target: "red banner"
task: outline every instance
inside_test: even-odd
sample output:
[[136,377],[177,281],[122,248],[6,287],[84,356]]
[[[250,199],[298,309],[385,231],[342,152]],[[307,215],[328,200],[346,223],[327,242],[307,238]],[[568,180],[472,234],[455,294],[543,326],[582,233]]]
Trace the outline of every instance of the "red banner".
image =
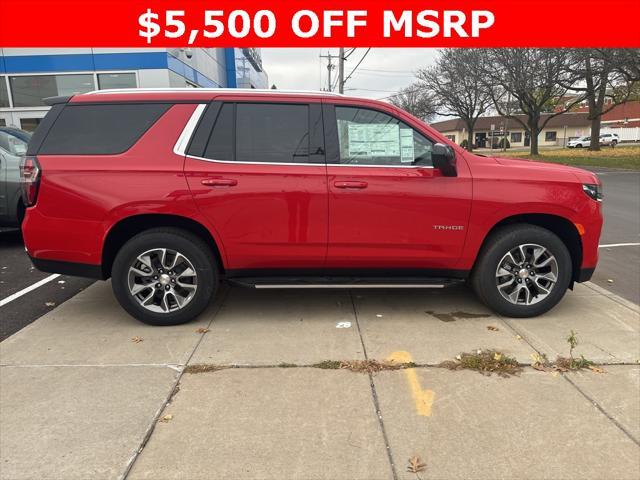
[[640,0],[610,0],[605,2],[590,0],[414,0],[378,1],[372,0],[242,1],[162,0],[158,1],[122,0],[111,1],[47,0],[0,0],[0,47],[166,47],[170,46],[225,47],[325,47],[339,46],[404,47],[640,47]]

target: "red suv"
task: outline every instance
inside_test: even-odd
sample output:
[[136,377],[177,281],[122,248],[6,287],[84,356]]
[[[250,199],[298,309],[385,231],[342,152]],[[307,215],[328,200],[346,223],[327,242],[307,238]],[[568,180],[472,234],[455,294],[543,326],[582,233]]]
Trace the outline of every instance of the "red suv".
[[257,288],[437,288],[468,280],[482,301],[500,314],[516,317],[536,316],[552,308],[574,283],[589,280],[595,268],[602,222],[600,182],[593,173],[560,165],[471,155],[416,118],[387,103],[324,93],[186,89],[180,90],[113,90],[49,99],[52,108],[34,134],[21,170],[27,212],[22,227],[27,251],[39,270],[111,280],[114,294],[127,313],[145,322],[158,325],[178,324],[194,318],[207,306],[222,279]]

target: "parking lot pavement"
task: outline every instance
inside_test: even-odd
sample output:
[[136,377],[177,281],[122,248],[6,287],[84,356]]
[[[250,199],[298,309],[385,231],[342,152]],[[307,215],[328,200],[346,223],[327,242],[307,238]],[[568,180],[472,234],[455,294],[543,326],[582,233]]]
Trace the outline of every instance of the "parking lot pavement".
[[[640,214],[640,172],[634,171],[625,171],[603,168],[591,168],[599,177],[603,183],[604,193],[603,210],[604,214],[604,224],[600,242],[602,246],[599,250],[600,258],[592,281],[635,303],[640,305]],[[610,248],[605,245],[615,245]]]
[[0,228],[0,302],[19,294],[40,281],[49,281],[36,289],[5,304],[0,306],[0,342],[33,321],[67,300],[91,284],[92,280],[82,278],[65,276],[53,276],[35,269],[25,251],[20,231],[16,229],[10,229]]
[[[640,319],[639,307],[590,283],[581,285],[547,316],[523,320],[505,319],[488,312],[464,287],[436,293],[417,291],[255,291],[226,286],[221,296],[198,321],[183,326],[159,328],[143,325],[125,315],[112,298],[109,283],[98,282],[3,342],[0,347],[0,479],[172,478],[279,479],[417,479],[407,468],[408,459],[417,455],[425,465],[419,478],[524,478],[637,479],[640,474]],[[549,373],[526,367],[519,376],[503,378],[436,366],[464,351],[495,349],[531,364],[530,354],[569,355],[566,338],[571,329],[578,333],[579,343],[573,354],[602,362],[605,372]],[[334,361],[391,359],[416,362],[414,368],[368,373],[347,371]]]

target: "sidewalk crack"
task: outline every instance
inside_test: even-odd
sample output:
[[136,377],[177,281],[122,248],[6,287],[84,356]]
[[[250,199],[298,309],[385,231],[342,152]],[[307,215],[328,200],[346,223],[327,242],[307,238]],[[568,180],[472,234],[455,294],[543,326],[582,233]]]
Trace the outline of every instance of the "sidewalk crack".
[[[640,446],[640,441],[632,434],[620,423],[603,408],[596,400],[592,398],[577,385],[570,377],[568,373],[561,373],[561,377],[565,379],[568,383],[599,411],[621,431],[632,441],[637,445]],[[520,331],[509,322],[501,316],[499,316],[500,320],[511,330],[522,338],[538,355],[542,355],[542,352],[535,347]]]
[[[381,411],[378,397],[372,373],[368,373],[373,402],[375,410],[381,430],[391,470],[393,480],[398,480],[398,477],[389,441]],[[365,360],[369,360],[358,317],[357,309],[354,300],[352,291],[349,289],[349,295],[353,310],[357,330],[362,347]]]
[[[164,399],[160,407],[156,412],[151,421],[140,444],[131,457],[128,462],[123,473],[118,479],[125,480],[128,476],[141,452],[142,452],[150,438],[163,412],[171,401],[179,389],[180,382],[186,369],[182,368],[177,371],[176,379],[167,395]],[[209,329],[220,311],[226,300],[228,295],[229,290],[228,288],[221,292],[220,302],[216,306],[210,321],[207,323],[207,329]],[[204,332],[200,337],[185,363],[187,366],[197,350],[208,332]]]

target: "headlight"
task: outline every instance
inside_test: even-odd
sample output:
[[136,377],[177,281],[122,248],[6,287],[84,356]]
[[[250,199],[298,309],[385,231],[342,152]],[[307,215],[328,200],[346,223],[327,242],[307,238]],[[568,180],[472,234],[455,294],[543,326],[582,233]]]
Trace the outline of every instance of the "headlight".
[[602,194],[602,186],[595,184],[583,184],[582,186],[585,193],[594,200],[601,202],[603,197]]

